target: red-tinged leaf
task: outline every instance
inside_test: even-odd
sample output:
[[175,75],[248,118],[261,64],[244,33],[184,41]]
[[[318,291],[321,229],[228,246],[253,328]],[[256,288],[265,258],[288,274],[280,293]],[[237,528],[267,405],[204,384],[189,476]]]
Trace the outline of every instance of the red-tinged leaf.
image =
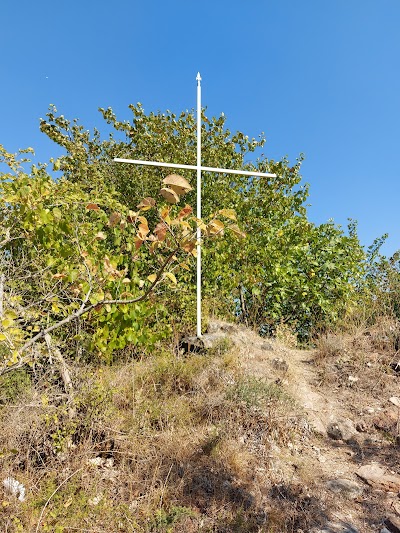
[[135,249],[138,250],[142,244],[143,244],[144,240],[142,240],[138,237],[136,237],[134,243],[135,241]]
[[127,218],[127,221],[130,223],[134,223],[136,221],[138,213],[137,215],[137,213],[130,210],[129,210]]
[[167,230],[168,229],[166,224],[163,222],[159,222],[161,223],[158,223],[154,230],[154,232],[157,236],[157,237],[160,242],[164,241],[166,236]]
[[112,213],[109,219],[109,223],[108,221],[109,226],[113,228],[114,227],[118,224],[121,219],[121,214],[116,212]]
[[156,203],[154,199],[150,197],[145,197],[136,207],[142,211],[145,211],[150,209],[155,206]]
[[188,205],[186,205],[179,213],[177,217],[178,219],[182,219],[192,213],[193,211],[192,207]]
[[66,277],[67,277],[66,274],[59,273],[52,275],[52,279],[62,279]]
[[195,241],[187,241],[183,243],[182,244],[181,246],[184,251],[189,253],[192,252],[195,247],[196,246]]
[[86,207],[86,209],[91,210],[100,210],[99,206],[97,204],[93,203],[89,203]]

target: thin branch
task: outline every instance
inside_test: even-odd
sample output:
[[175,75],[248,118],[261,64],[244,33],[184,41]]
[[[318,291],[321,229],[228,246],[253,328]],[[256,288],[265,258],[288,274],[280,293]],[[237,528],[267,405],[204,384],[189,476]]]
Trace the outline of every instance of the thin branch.
[[4,287],[5,277],[4,273],[1,273],[0,276],[0,319],[2,318],[4,309],[3,305],[4,291]]
[[18,350],[18,354],[20,355],[37,341],[53,331],[65,325],[96,308],[103,305],[112,304],[120,305],[125,304],[131,304],[141,302],[147,298],[159,281],[164,271],[175,255],[179,251],[179,247],[178,247],[172,251],[163,264],[158,272],[155,280],[151,284],[144,294],[139,297],[130,299],[105,299],[94,304],[86,305],[90,296],[91,288],[87,293],[79,309],[64,319],[41,331],[27,342]]
[[48,499],[43,507],[40,515],[39,518],[35,532],[36,533],[38,533],[45,510],[53,497],[64,484],[68,481],[75,475],[84,469],[82,467],[76,470],[65,479],[53,492]]
[[74,389],[72,381],[70,374],[69,369],[59,349],[53,346],[51,336],[47,333],[44,337],[50,354],[53,354],[59,364],[59,369],[62,380],[63,380],[65,392],[70,395]]

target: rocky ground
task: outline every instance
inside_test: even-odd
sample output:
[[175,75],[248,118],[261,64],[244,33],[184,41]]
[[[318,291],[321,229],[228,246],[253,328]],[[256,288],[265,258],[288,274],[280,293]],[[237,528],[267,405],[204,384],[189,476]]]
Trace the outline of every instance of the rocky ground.
[[89,531],[96,533],[302,533],[398,533],[400,529],[400,367],[398,350],[399,326],[387,320],[371,328],[321,336],[313,350],[296,350],[293,335],[283,326],[275,339],[262,338],[249,328],[213,320],[199,347],[198,339],[189,339],[179,347],[168,347],[142,358],[135,357],[109,365],[87,365],[70,362],[74,391],[63,391],[63,380],[48,361],[41,369],[26,370],[0,383],[0,531],[20,533]]
[[384,355],[377,352],[364,353],[360,360],[360,350],[349,353],[348,346],[340,346],[334,357],[320,358],[317,350],[301,350],[291,349],[276,341],[264,340],[247,329],[222,323],[215,323],[212,328],[211,342],[220,335],[227,335],[237,347],[244,372],[249,375],[279,384],[294,401],[293,412],[287,416],[297,417],[297,427],[303,428],[284,446],[270,446],[268,474],[283,505],[288,503],[310,509],[319,525],[309,530],[313,533],[367,533],[371,532],[390,533],[400,532],[400,379],[392,360],[384,360]]

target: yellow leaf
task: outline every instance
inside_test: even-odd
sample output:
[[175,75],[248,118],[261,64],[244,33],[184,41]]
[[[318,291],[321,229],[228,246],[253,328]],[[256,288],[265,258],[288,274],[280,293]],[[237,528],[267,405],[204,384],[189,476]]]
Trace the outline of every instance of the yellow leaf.
[[155,202],[156,203],[154,199],[150,197],[145,197],[136,207],[142,211],[146,211],[150,209],[155,206]]
[[180,263],[179,266],[184,269],[188,271],[190,271],[191,270],[189,266],[185,263]]
[[228,227],[235,235],[241,238],[245,238],[246,236],[246,234],[242,231],[240,229],[237,225],[232,225]]
[[175,284],[177,284],[177,280],[174,274],[170,272],[166,272],[168,273],[165,273],[165,277],[167,277]]
[[208,232],[211,236],[212,235],[222,234],[224,228],[224,224],[221,221],[217,220],[212,220],[208,225]]
[[0,333],[0,341],[2,341],[6,340],[6,336],[2,333]]
[[194,217],[189,220],[193,220],[196,222],[198,229],[199,227],[202,231],[206,231],[207,230],[207,226],[205,224],[202,220],[195,217]]
[[9,309],[4,314],[5,317],[10,319],[13,320],[17,318],[18,316],[13,310]]
[[13,324],[13,320],[11,319],[5,318],[7,319],[2,320],[2,325],[4,328],[8,328]]
[[157,275],[156,274],[152,274],[148,276],[147,279],[152,283],[154,283],[157,278]]
[[163,220],[165,220],[169,215],[170,209],[169,207],[165,207],[161,210],[160,215]]
[[219,214],[223,216],[232,220],[236,221],[236,212],[232,209],[223,209],[219,211]]

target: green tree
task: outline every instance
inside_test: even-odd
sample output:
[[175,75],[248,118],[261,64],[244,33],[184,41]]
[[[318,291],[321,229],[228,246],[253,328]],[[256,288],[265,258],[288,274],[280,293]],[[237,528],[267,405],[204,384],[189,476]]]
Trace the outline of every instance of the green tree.
[[[57,334],[57,346],[62,342],[69,348],[83,345],[104,357],[111,357],[112,353],[128,345],[149,347],[169,332],[167,323],[160,324],[165,311],[163,303],[157,296],[163,281],[173,289],[177,283],[176,271],[190,271],[189,263],[195,252],[197,221],[189,205],[169,205],[149,197],[142,199],[134,211],[119,202],[114,193],[96,190],[84,191],[79,183],[73,183],[63,178],[56,181],[48,174],[46,166],[33,167],[28,175],[20,165],[15,154],[8,154],[0,144],[0,163],[9,165],[9,171],[0,174],[0,345],[3,355],[0,374],[34,360],[39,340],[50,343],[50,334]],[[191,187],[181,178],[172,176],[161,192],[169,191],[175,204]],[[213,236],[216,228],[230,228],[214,216],[207,225],[202,223],[205,234]],[[44,349],[51,349],[43,343],[39,344]]]
[[[359,243],[354,225],[350,226],[348,232],[330,222],[318,226],[308,221],[306,207],[308,187],[302,184],[301,171],[302,156],[292,167],[287,159],[275,161],[262,156],[254,160],[254,150],[259,151],[265,144],[264,136],[252,140],[240,132],[233,134],[227,129],[224,116],[209,118],[203,112],[202,135],[203,165],[276,173],[277,177],[269,180],[203,172],[203,212],[207,217],[220,210],[235,210],[247,236],[240,244],[229,236],[223,241],[217,240],[204,248],[204,284],[205,306],[216,312],[229,313],[268,332],[283,320],[305,336],[313,329],[326,326],[343,314],[365,277],[364,252]],[[40,128],[66,151],[54,164],[56,169],[60,169],[69,181],[79,184],[84,190],[109,190],[122,203],[128,207],[136,203],[140,195],[153,195],[169,170],[112,163],[114,157],[177,162],[196,164],[196,132],[194,112],[184,112],[179,117],[170,112],[146,114],[140,104],[130,106],[132,120],[118,121],[111,108],[100,110],[111,130],[108,138],[102,141],[98,129],[92,135],[76,121],[69,122],[52,108]],[[193,309],[194,275],[193,270],[184,275],[184,290],[175,298],[167,297],[172,316],[189,316],[188,310]],[[189,170],[182,174],[189,180],[193,177]],[[190,203],[194,201],[193,191],[187,196]]]

